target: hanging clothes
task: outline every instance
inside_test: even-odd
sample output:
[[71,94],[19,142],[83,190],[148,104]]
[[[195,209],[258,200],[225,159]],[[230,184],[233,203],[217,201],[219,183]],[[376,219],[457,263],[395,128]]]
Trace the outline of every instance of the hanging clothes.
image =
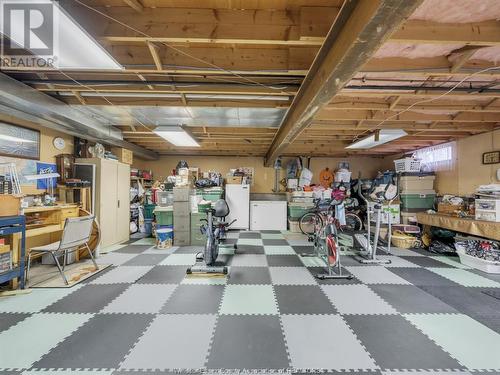
[[325,169],[321,171],[319,176],[320,184],[320,185],[324,187],[325,189],[330,187],[333,182],[334,178],[333,174],[332,173],[329,169],[330,168],[325,168]]

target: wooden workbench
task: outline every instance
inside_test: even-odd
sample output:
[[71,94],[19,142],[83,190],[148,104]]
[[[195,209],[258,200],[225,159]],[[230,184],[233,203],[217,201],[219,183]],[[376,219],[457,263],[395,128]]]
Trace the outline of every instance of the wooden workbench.
[[472,235],[496,240],[500,240],[500,223],[463,218],[440,214],[428,214],[424,212],[420,212],[416,214],[419,225],[420,224],[443,228]]

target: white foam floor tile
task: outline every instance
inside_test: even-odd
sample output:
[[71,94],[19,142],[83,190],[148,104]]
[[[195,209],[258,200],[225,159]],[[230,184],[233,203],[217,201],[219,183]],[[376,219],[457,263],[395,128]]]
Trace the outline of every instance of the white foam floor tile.
[[229,315],[248,314],[255,315],[260,314],[264,315],[273,314],[278,314],[278,309],[272,285],[227,285],[225,288],[219,313]]
[[308,239],[304,237],[303,239],[297,239],[287,238],[287,242],[292,246],[312,246],[312,243],[307,240]]
[[22,372],[21,375],[112,375],[115,370],[105,370],[101,369],[95,370],[87,370],[65,369],[44,369],[42,370],[27,370]]
[[377,258],[382,259],[388,259],[392,262],[390,264],[386,264],[382,265],[385,267],[392,268],[420,268],[422,267],[418,265],[407,260],[403,257],[387,255],[378,255]]
[[[299,257],[301,261],[304,265],[306,267],[324,267],[325,265],[324,261],[320,258],[319,257],[303,256],[299,255]],[[340,260],[342,263],[342,258]]]
[[500,335],[494,331],[476,321],[467,315],[459,314],[405,314],[404,317],[440,346],[453,357],[470,370],[491,370],[500,371],[500,357],[498,354],[498,348],[500,348]]
[[44,355],[59,343],[76,330],[93,316],[92,314],[66,314],[40,313],[27,318],[4,332],[0,333],[0,341],[1,345],[0,356],[0,368],[29,368]]
[[31,293],[15,295],[11,296],[1,297],[0,302],[0,312],[11,313],[31,313],[38,312],[62,298],[70,294],[79,289],[82,285],[76,285],[70,288],[52,288],[42,289],[40,288],[32,289]]
[[111,252],[98,257],[95,261],[99,264],[111,264],[117,266],[121,265],[125,263],[133,258],[139,254],[135,254],[121,253]]
[[446,256],[435,256],[437,257],[433,257],[433,259],[452,266],[457,268],[464,269],[472,269],[472,267],[465,265],[460,263],[459,258]]
[[264,246],[264,251],[266,255],[295,255],[296,253],[291,246]]
[[133,283],[143,276],[154,267],[150,266],[120,266],[115,268],[110,271],[103,274],[99,277],[92,281],[90,284],[105,284],[128,283]]
[[267,267],[268,264],[266,255],[262,254],[237,254],[232,258],[231,266],[244,267]]
[[347,266],[346,269],[362,282],[366,284],[396,284],[405,285],[412,284],[407,281],[399,276],[393,273],[385,267],[378,265],[374,266]]
[[99,253],[102,254],[108,253],[113,251],[118,250],[128,245],[125,244],[115,244],[101,249],[100,248]]
[[306,268],[302,267],[269,267],[270,274],[273,285],[317,285],[317,281],[313,276]]
[[191,266],[195,264],[196,262],[196,254],[190,254],[174,253],[165,258],[161,263],[160,261],[159,265],[180,265]]
[[274,233],[261,233],[261,238],[264,239],[284,239],[286,238],[282,235],[284,234]]
[[146,368],[163,370],[175,368],[184,369],[200,369],[204,367],[216,321],[216,315],[193,315],[173,314],[169,315],[158,315],[122,363],[120,369],[135,369]]
[[486,278],[463,269],[443,268],[436,268],[430,267],[426,269],[433,271],[435,273],[461,285],[467,287],[483,287],[500,288],[500,283]]
[[[369,355],[345,322],[339,315],[282,315],[281,318],[286,341],[291,360],[292,368],[307,369],[342,370],[353,369],[374,370],[378,368],[374,361]],[[325,336],[325,329],[334,333],[335,340],[319,339]]]
[[392,306],[371,290],[368,286],[359,284],[347,284],[343,285],[322,285],[321,287],[324,292],[331,302],[341,314],[397,314],[397,312]]
[[173,284],[133,284],[120,295],[106,306],[100,313],[158,313],[163,305],[170,297],[177,286]]

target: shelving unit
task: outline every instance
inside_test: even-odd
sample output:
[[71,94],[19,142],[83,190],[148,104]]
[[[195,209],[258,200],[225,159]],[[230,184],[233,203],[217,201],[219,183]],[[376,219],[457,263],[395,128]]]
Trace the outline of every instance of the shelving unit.
[[0,217],[0,237],[3,237],[13,235],[17,233],[21,233],[21,240],[20,253],[19,260],[16,253],[17,251],[16,246],[14,246],[14,240],[12,240],[11,247],[12,256],[11,256],[13,263],[18,259],[19,264],[15,265],[9,270],[0,273],[0,283],[8,282],[18,278],[20,281],[20,285],[21,289],[24,289],[25,283],[25,258],[26,236],[25,215],[20,215],[18,216],[12,216]]

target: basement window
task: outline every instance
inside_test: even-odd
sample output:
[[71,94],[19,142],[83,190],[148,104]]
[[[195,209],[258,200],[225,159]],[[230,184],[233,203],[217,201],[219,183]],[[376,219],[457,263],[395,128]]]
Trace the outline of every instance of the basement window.
[[429,147],[418,150],[413,153],[414,157],[420,159],[422,163],[423,167],[422,169],[426,171],[449,171],[454,169],[454,158],[456,147],[456,142],[450,142],[443,144]]

